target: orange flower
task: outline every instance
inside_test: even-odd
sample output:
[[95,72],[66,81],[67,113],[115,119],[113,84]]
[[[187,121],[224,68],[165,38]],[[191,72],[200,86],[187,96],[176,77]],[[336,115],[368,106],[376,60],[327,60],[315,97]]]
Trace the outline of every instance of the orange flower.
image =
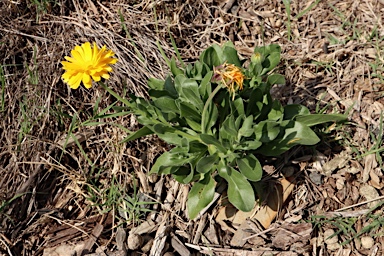
[[243,88],[243,83],[245,78],[246,78],[244,74],[242,73],[241,69],[233,64],[229,64],[225,63],[217,67],[214,67],[214,75],[213,79],[219,82],[228,89],[229,93],[232,94],[232,100],[233,100],[235,96],[235,92],[238,90],[242,90]]

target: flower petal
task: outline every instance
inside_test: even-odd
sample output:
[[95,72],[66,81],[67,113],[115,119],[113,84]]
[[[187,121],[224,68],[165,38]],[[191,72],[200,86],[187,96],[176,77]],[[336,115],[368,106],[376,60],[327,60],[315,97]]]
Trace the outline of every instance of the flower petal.
[[62,61],[61,63],[65,72],[62,76],[63,81],[68,84],[71,88],[75,89],[79,87],[82,81],[86,88],[92,88],[92,80],[97,82],[101,80],[101,78],[108,79],[111,77],[108,73],[114,71],[110,65],[115,64],[118,60],[115,58],[111,58],[116,54],[111,50],[107,49],[105,45],[99,49],[95,42],[91,46],[91,42],[86,42],[79,46],[75,46],[71,52],[71,56],[66,56],[64,57],[66,61]]

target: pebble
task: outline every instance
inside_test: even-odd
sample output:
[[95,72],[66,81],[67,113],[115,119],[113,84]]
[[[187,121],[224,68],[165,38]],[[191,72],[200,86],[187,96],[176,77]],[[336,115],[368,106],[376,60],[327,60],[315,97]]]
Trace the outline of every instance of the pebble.
[[370,249],[372,248],[374,244],[374,240],[373,238],[368,236],[365,236],[361,238],[361,244],[364,249]]
[[324,231],[324,240],[327,245],[338,243],[338,239],[337,235],[331,238],[328,237],[332,236],[335,233],[333,229],[329,229]]
[[128,249],[132,250],[136,250],[140,248],[141,247],[143,243],[143,237],[137,234],[133,233],[128,236],[127,241]]

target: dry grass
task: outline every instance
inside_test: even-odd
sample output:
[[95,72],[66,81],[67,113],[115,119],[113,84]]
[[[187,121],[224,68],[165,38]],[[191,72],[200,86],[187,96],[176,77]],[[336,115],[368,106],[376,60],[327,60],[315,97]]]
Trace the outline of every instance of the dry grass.
[[[82,245],[83,255],[97,250],[122,252],[126,245],[124,236],[135,233],[143,237],[145,244],[127,253],[145,253],[149,255],[161,255],[161,251],[184,255],[213,251],[215,255],[250,255],[266,248],[276,255],[318,255],[380,255],[384,254],[384,241],[381,237],[382,227],[361,235],[374,237],[373,248],[365,248],[356,237],[342,247],[323,242],[325,229],[338,230],[338,222],[326,221],[317,226],[300,226],[299,222],[321,215],[332,217],[338,212],[344,219],[355,218],[350,227],[351,233],[339,233],[337,242],[344,242],[376,220],[383,210],[381,206],[369,215],[365,209],[372,206],[365,201],[383,196],[383,164],[382,115],[384,108],[383,91],[383,1],[291,1],[289,20],[284,4],[279,1],[205,1],[132,1],[128,0],[100,1],[59,0],[55,1],[4,1],[0,2],[0,55],[2,72],[0,78],[0,252],[13,255],[54,255],[48,250],[64,243],[69,251],[76,245]],[[349,113],[351,124],[337,129],[333,133],[339,140],[326,142],[312,151],[298,149],[280,159],[270,160],[269,165],[280,170],[279,165],[296,169],[295,190],[270,229],[260,233],[254,223],[253,235],[243,248],[229,247],[236,225],[229,220],[219,222],[220,203],[212,207],[197,221],[189,221],[185,212],[185,201],[189,188],[176,182],[170,177],[147,176],[147,172],[157,155],[169,147],[154,136],[126,144],[118,143],[128,134],[118,124],[132,131],[140,127],[132,115],[100,120],[104,124],[85,126],[81,124],[93,117],[116,100],[100,88],[70,90],[61,80],[61,60],[77,44],[92,40],[115,51],[119,61],[108,84],[121,95],[128,93],[146,96],[146,82],[149,77],[165,77],[168,71],[157,45],[157,41],[168,56],[174,55],[170,34],[174,39],[183,59],[193,62],[203,49],[215,42],[233,41],[242,56],[249,56],[256,45],[279,43],[283,50],[283,60],[278,70],[288,81],[284,87],[274,88],[274,95],[286,103],[302,103],[314,111],[324,108],[328,112]],[[287,245],[280,238],[288,236],[292,238]],[[46,3],[44,9],[35,3]],[[138,202],[153,202],[142,205]]]

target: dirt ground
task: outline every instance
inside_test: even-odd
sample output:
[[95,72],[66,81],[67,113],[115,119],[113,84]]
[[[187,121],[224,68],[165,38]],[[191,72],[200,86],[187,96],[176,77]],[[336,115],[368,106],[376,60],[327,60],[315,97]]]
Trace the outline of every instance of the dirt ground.
[[[304,1],[204,0],[173,1],[167,0],[114,0],[110,1],[80,0],[0,0],[0,253],[6,255],[293,255],[384,255],[383,202],[384,197],[383,166],[384,54],[383,0]],[[277,158],[267,159],[264,163],[264,182],[272,192],[270,198],[249,215],[236,212],[227,202],[224,194],[217,193],[217,200],[195,221],[188,220],[185,203],[190,186],[178,184],[172,177],[147,175],[156,157],[170,147],[155,136],[150,136],[128,143],[119,143],[132,131],[140,127],[134,116],[129,114],[101,119],[97,114],[117,100],[100,88],[71,90],[61,79],[63,71],[60,63],[73,47],[88,41],[107,46],[114,51],[119,60],[107,84],[122,96],[131,93],[145,97],[149,77],[165,78],[169,70],[159,50],[158,43],[168,57],[175,56],[172,38],[185,62],[193,62],[205,48],[214,43],[233,42],[242,57],[250,57],[254,47],[274,43],[282,46],[282,60],[276,71],[285,76],[287,83],[272,88],[273,95],[285,103],[301,103],[312,111],[347,114],[349,122],[343,125],[332,125],[319,145],[311,148],[296,148]],[[93,125],[84,125],[89,120],[93,121]]]

